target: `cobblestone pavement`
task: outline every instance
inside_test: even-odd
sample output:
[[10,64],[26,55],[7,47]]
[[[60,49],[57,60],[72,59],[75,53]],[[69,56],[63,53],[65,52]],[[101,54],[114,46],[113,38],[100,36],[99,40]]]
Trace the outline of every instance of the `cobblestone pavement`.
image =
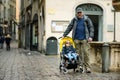
[[0,49],[0,80],[120,80],[120,74],[119,72],[115,73],[116,72],[107,73],[103,73],[95,71],[94,71],[90,74],[82,73],[84,74],[78,73],[74,73],[73,70],[68,70],[70,71],[66,74],[63,74],[59,72],[59,66],[60,60],[59,55],[51,55],[47,56],[38,52],[34,51],[32,51],[21,49],[17,49],[17,45],[16,43],[12,43],[12,47],[10,51],[6,51],[6,49]]

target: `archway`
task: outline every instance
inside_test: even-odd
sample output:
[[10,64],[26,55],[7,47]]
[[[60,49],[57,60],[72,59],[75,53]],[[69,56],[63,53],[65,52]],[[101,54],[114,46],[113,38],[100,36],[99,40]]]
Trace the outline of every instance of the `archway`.
[[30,23],[31,19],[31,11],[29,9],[26,14],[26,21],[25,34],[25,48],[30,49],[30,45],[31,37],[30,39],[31,35],[30,36],[31,32],[31,30],[30,32],[31,28],[31,21]]
[[58,52],[58,42],[56,37],[49,37],[46,42],[46,54],[57,54]]
[[31,37],[32,35],[31,40],[31,50],[38,50],[38,14],[35,14],[33,18],[31,32]]

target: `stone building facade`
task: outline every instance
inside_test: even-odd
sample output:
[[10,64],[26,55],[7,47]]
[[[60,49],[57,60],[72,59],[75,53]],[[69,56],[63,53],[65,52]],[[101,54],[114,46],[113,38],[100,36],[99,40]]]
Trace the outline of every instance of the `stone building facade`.
[[0,24],[1,22],[0,26],[2,26],[4,28],[3,31],[4,34],[10,33],[12,36],[16,35],[15,32],[16,31],[15,26],[14,19],[16,19],[16,0],[0,0]]
[[[21,23],[20,27],[21,33],[21,47],[23,47],[32,50],[36,50],[41,52],[43,51],[47,52],[47,49],[50,48],[53,52],[54,54],[54,51],[58,53],[59,53],[59,40],[58,38],[62,36],[63,33],[70,21],[75,15],[76,10],[79,6],[80,7],[83,9],[85,15],[88,15],[91,19],[94,25],[95,33],[94,41],[93,41],[92,45],[98,45],[97,49],[94,48],[95,46],[91,46],[93,47],[92,50],[93,53],[91,54],[93,59],[91,59],[91,63],[95,62],[95,58],[97,53],[100,55],[101,55],[102,45],[104,42],[111,43],[109,44],[110,46],[110,66],[113,66],[114,61],[116,61],[116,63],[115,63],[117,67],[120,67],[119,59],[116,60],[114,56],[114,59],[112,56],[120,55],[119,54],[119,46],[120,38],[119,36],[120,26],[119,22],[120,18],[120,12],[117,12],[113,9],[112,0],[76,0],[72,1],[68,0],[60,1],[62,0],[21,0],[22,5],[21,6]],[[112,43],[114,42],[117,41],[117,43],[116,44]],[[53,46],[49,46],[53,44],[56,44]],[[71,36],[71,33],[68,35]],[[118,44],[117,46],[115,45]],[[117,54],[116,52],[117,50]]]

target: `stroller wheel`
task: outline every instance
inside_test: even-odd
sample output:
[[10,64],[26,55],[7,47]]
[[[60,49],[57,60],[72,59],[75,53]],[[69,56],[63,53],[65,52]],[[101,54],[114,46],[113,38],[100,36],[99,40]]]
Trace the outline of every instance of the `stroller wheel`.
[[76,69],[74,67],[73,71],[76,72]]
[[68,71],[65,67],[63,70],[63,74],[64,72],[65,74],[69,72]]
[[83,69],[81,67],[80,69],[80,73],[84,73]]
[[63,68],[62,66],[61,63],[59,67],[60,71],[61,73]]

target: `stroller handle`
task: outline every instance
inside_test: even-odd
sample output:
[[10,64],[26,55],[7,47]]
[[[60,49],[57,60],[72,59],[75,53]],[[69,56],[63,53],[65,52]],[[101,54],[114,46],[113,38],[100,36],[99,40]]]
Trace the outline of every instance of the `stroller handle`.
[[61,37],[57,38],[59,39],[63,38]]
[[70,36],[62,36],[57,39],[66,38],[64,37],[69,38],[70,38]]

